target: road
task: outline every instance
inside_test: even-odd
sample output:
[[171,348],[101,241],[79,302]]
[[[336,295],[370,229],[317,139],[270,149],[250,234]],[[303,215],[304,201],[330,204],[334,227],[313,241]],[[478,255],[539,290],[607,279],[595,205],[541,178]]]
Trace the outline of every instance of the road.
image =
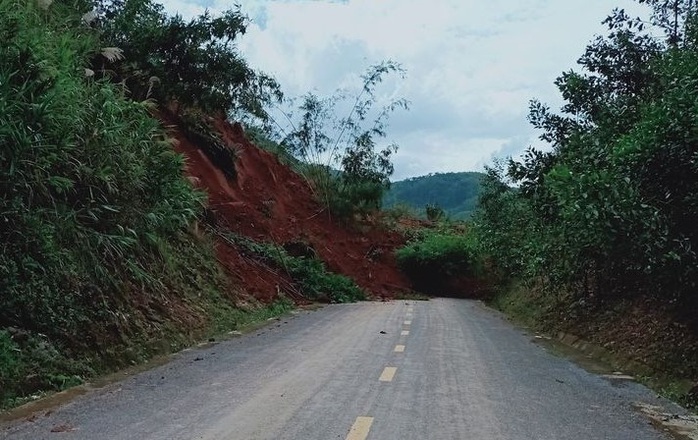
[[644,387],[628,380],[612,380],[589,373],[532,342],[533,338],[478,302],[454,299],[435,299],[425,302],[403,301],[334,305],[281,318],[258,331],[204,347],[184,351],[165,364],[82,395],[58,407],[1,426],[0,438],[12,439],[235,440],[271,439],[276,440],[394,440],[587,439],[653,440],[669,438],[633,407],[637,403],[668,405]]

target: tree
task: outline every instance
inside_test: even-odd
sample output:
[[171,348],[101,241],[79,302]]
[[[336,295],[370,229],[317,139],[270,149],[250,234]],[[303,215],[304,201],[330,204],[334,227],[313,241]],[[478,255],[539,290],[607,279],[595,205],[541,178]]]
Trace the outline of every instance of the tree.
[[389,178],[393,171],[391,157],[397,150],[395,143],[384,146],[378,145],[378,140],[386,138],[389,116],[396,110],[409,108],[406,99],[394,99],[384,104],[377,110],[378,100],[376,88],[388,74],[396,74],[404,78],[405,70],[398,64],[390,60],[370,67],[362,77],[362,88],[355,96],[346,117],[337,116],[338,108],[347,106],[347,94],[339,92],[330,97],[322,98],[313,93],[306,94],[298,108],[302,114],[299,121],[293,121],[292,115],[286,115],[291,124],[290,131],[279,130],[278,136],[282,145],[305,164],[302,171],[311,182],[319,197],[332,211],[342,216],[348,216],[354,213],[363,213],[380,208],[383,194],[390,185]]
[[180,15],[168,16],[161,5],[149,0],[98,0],[97,7],[99,20],[97,26],[104,45],[121,49],[122,57],[107,59],[99,56],[95,61],[95,70],[106,76],[114,75],[113,81],[122,84],[127,94],[134,100],[155,99],[164,105],[174,101],[184,106],[195,107],[208,112],[221,112],[238,116],[247,114],[257,118],[266,118],[265,106],[282,99],[281,89],[274,79],[249,67],[236,48],[236,40],[246,32],[247,20],[238,6],[216,17],[207,12],[186,22]]
[[[521,160],[509,160],[507,175],[519,189],[506,189],[503,174],[490,173],[478,220],[483,230],[492,235],[490,242],[494,252],[505,266],[515,267],[513,256],[530,255],[525,272],[570,286],[580,286],[580,294],[624,294],[650,290],[678,296],[689,294],[697,283],[698,209],[698,121],[692,116],[698,105],[698,66],[695,7],[692,1],[662,1],[638,0],[651,6],[652,14],[649,20],[628,17],[623,10],[617,10],[606,20],[610,33],[593,41],[579,60],[581,72],[564,72],[555,82],[566,102],[558,114],[537,100],[532,102],[529,119],[552,149],[545,152],[530,149]],[[522,217],[528,219],[521,236],[508,223]],[[505,213],[506,223],[496,217],[497,211]],[[658,28],[664,31],[664,37],[654,36]]]

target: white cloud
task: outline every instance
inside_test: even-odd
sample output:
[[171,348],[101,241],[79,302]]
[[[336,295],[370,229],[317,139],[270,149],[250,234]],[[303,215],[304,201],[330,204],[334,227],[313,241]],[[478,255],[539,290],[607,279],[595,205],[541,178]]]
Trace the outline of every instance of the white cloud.
[[[392,136],[402,147],[395,159],[396,179],[432,172],[479,169],[497,153],[515,155],[536,140],[536,135],[526,122],[527,102],[534,97],[558,105],[559,99],[552,81],[563,71],[570,69],[594,35],[604,31],[601,21],[615,6],[641,11],[631,0],[525,0],[354,0],[338,1],[280,0],[241,0],[242,10],[254,20],[238,46],[252,66],[275,76],[289,96],[297,96],[313,89],[325,94],[350,82],[369,65],[387,59],[401,62],[408,71],[408,77],[402,84],[388,83],[384,92],[393,94],[396,90],[412,102],[410,115],[396,115],[392,125]],[[206,6],[214,13],[234,6],[232,0],[211,0],[204,4],[185,0],[166,0],[165,4],[169,11],[179,11],[186,16],[202,12]]]

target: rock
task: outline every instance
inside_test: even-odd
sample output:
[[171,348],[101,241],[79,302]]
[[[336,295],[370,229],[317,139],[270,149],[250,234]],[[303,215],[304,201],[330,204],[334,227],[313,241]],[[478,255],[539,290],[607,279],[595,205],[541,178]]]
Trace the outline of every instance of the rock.
[[66,424],[62,424],[54,426],[50,431],[50,432],[54,433],[71,432],[76,430],[76,428],[75,428],[69,424],[65,423]]

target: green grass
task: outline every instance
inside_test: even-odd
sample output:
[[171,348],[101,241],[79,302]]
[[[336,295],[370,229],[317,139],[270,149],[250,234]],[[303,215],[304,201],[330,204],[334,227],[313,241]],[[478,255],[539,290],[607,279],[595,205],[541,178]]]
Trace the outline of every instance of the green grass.
[[215,336],[227,333],[231,331],[241,330],[287,313],[295,308],[295,304],[290,300],[286,298],[281,298],[269,304],[259,304],[251,305],[246,308],[238,308],[224,302],[213,305],[210,311],[211,323],[210,336]]
[[323,261],[313,256],[292,256],[282,247],[276,244],[259,242],[228,232],[217,232],[220,236],[250,255],[272,265],[288,274],[305,297],[311,300],[328,300],[334,303],[347,303],[366,299],[366,293],[351,279],[343,275],[329,271]]
[[420,232],[406,245],[395,252],[397,263],[400,268],[413,282],[417,290],[428,293],[442,291],[449,278],[462,276],[479,277],[483,272],[477,238],[469,231],[451,230],[447,229],[424,229]]

